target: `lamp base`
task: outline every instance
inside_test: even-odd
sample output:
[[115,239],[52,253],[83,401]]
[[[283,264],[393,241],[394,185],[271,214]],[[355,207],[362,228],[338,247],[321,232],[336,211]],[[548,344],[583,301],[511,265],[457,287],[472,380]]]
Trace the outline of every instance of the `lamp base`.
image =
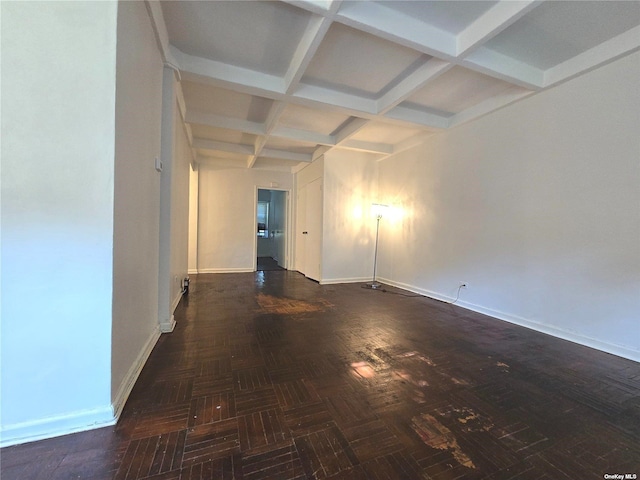
[[382,289],[383,287],[383,285],[379,283],[374,281],[374,282],[365,283],[364,288],[373,289]]

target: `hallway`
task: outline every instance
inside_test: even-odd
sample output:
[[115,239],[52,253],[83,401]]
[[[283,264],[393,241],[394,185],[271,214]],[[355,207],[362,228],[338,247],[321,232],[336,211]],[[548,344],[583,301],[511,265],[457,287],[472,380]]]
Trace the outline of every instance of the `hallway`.
[[189,294],[176,309],[176,331],[162,336],[143,371],[117,426],[2,449],[2,480],[113,479],[367,479],[482,479],[603,478],[604,473],[638,473],[640,454],[640,367],[637,363],[531,331],[454,306],[390,288],[388,292],[363,289],[360,284],[319,285],[291,271],[267,271],[254,273],[193,275]]

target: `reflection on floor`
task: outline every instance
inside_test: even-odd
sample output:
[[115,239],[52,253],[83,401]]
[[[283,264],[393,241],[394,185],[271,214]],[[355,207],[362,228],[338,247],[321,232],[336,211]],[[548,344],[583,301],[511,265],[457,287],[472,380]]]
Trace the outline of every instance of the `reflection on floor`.
[[270,271],[283,270],[285,269],[279,266],[276,260],[271,257],[257,257],[257,271]]
[[640,473],[640,364],[632,362],[422,297],[409,297],[363,288],[358,284],[322,286],[290,271],[192,276],[190,291],[176,310],[177,327],[173,333],[163,335],[139,378],[118,425],[2,450],[1,480],[24,479],[268,479],[597,479],[609,474]]

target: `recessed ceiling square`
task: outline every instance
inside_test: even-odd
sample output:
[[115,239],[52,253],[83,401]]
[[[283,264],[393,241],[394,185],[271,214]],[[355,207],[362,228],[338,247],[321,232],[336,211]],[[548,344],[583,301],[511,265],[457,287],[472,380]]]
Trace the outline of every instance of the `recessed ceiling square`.
[[265,148],[279,150],[285,150],[290,152],[306,154],[311,154],[316,149],[317,145],[310,143],[306,142],[302,142],[284,138],[270,137],[265,144]]
[[254,96],[205,84],[183,81],[182,86],[184,98],[188,110],[198,111],[220,115],[234,118],[238,118],[261,123],[265,121],[273,101],[262,97]]
[[325,135],[329,135],[344,122],[350,117],[344,114],[328,110],[314,109],[289,103],[283,112],[279,120],[279,124],[287,127],[319,133]]
[[171,44],[185,53],[252,70],[283,77],[286,72],[299,42],[307,27],[311,14],[288,4],[282,2],[262,1],[162,1],[161,4]]
[[374,98],[404,72],[425,56],[419,52],[335,22],[331,27],[302,78],[302,83],[323,87],[370,98]]
[[460,67],[455,67],[436,78],[411,96],[402,104],[411,108],[417,106],[453,114],[463,111],[487,99],[515,89],[526,90],[509,83],[477,72]]
[[256,139],[255,135],[244,133],[240,131],[218,128],[195,124],[191,124],[191,130],[194,138],[200,138],[208,140],[246,145],[254,145]]
[[480,17],[492,7],[498,3],[497,1],[417,1],[380,1],[376,2],[386,7],[439,29],[454,34],[458,34]]
[[253,168],[258,169],[280,170],[285,171],[290,171],[290,169],[300,163],[300,161],[275,158],[266,158],[258,157],[255,162]]
[[485,47],[540,69],[546,70],[594,47],[640,24],[640,2],[634,1],[548,1],[541,4],[487,43]]

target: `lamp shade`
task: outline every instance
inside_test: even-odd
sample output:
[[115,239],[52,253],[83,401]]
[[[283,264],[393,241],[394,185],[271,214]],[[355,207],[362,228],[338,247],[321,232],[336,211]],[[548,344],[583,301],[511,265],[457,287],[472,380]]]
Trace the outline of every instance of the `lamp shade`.
[[376,218],[381,218],[388,212],[389,206],[389,205],[374,203],[371,206],[371,211],[372,215]]

